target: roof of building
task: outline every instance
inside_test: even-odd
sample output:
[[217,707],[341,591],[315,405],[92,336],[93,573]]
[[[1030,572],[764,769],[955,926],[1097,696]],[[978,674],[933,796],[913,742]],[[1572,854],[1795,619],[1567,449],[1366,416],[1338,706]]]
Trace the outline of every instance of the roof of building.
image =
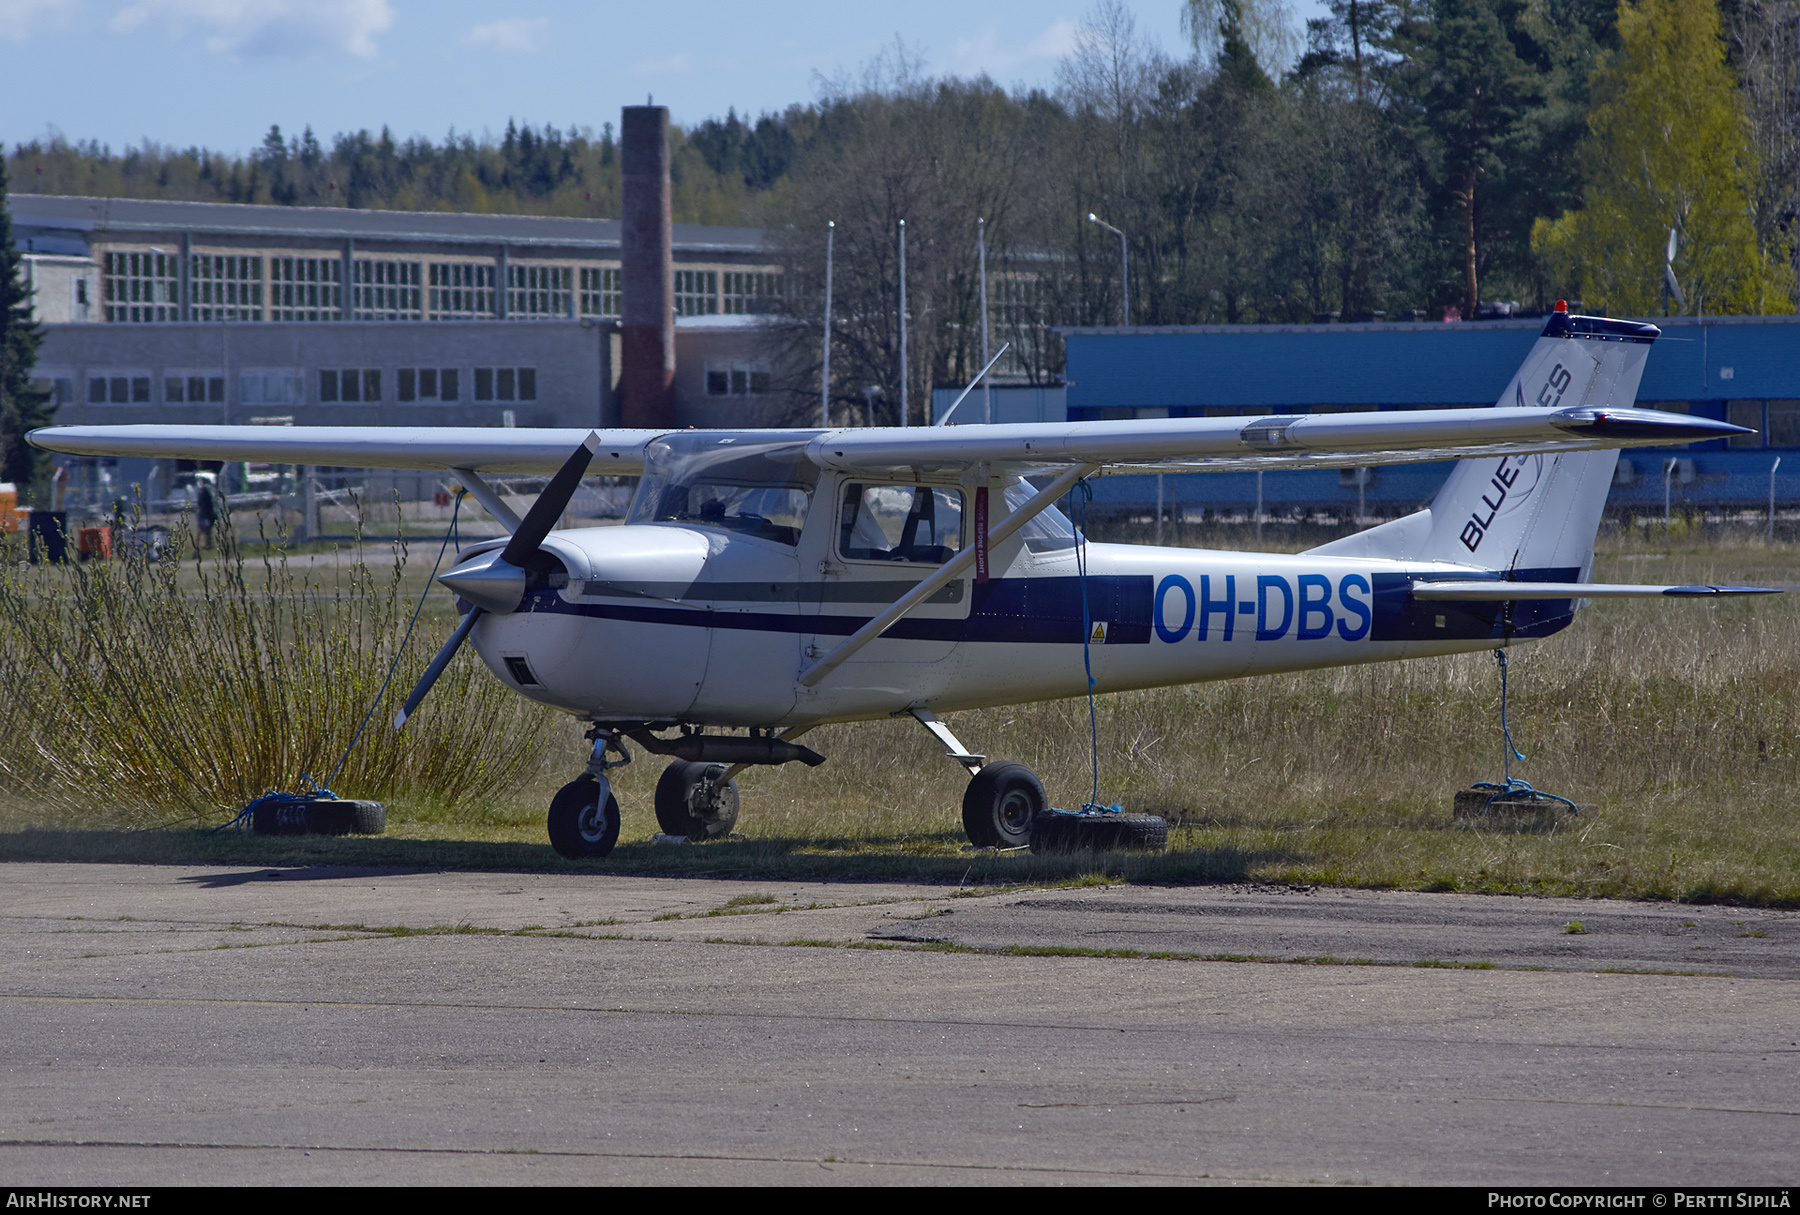
[[[1203,326],[1065,329],[1070,408],[1300,408],[1491,403],[1500,395],[1543,329],[1543,317],[1453,324],[1430,323]],[[1651,318],[1663,331],[1648,356],[1638,399],[1647,401],[1800,397],[1800,316],[1788,316]]]
[[[6,200],[15,225],[52,232],[80,233],[95,238],[178,232],[217,235],[424,242],[619,250],[622,224],[617,220],[487,214],[394,211],[40,195],[11,193]],[[686,253],[765,253],[769,245],[762,229],[677,224],[673,226],[673,248]]]

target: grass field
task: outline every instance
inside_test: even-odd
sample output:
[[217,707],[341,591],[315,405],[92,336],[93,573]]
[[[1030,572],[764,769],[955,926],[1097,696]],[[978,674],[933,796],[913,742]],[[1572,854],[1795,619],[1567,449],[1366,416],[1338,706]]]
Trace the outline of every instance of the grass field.
[[[1516,742],[1529,757],[1513,774],[1583,804],[1583,814],[1553,827],[1472,829],[1450,820],[1453,790],[1501,774],[1496,664],[1485,654],[1124,694],[1099,701],[1100,800],[1166,815],[1174,826],[1168,853],[1062,860],[965,852],[958,808],[965,776],[911,720],[820,728],[806,742],[831,758],[822,768],[751,769],[742,778],[741,840],[698,846],[652,845],[651,793],[661,762],[642,754],[615,778],[626,819],[619,849],[598,871],[913,878],[967,883],[1053,880],[1258,881],[1800,904],[1800,595],[1712,603],[1649,601],[1595,605],[1558,637],[1513,649],[1510,715]],[[442,732],[431,756],[409,758],[390,747],[363,778],[353,761],[338,791],[390,801],[389,836],[377,839],[267,839],[201,830],[226,820],[231,801],[159,801],[156,756],[142,754],[116,781],[99,780],[105,753],[59,769],[40,753],[57,744],[11,717],[0,761],[12,775],[0,811],[0,856],[270,864],[315,862],[496,867],[564,867],[545,844],[543,811],[556,787],[579,772],[584,757],[577,727],[500,695],[470,653],[456,663],[470,677],[441,687],[420,717]],[[1800,583],[1800,551],[1745,530],[1682,528],[1673,536],[1615,529],[1602,534],[1595,578],[1602,581]],[[1060,806],[1086,800],[1089,778],[1086,702],[1070,701],[958,714],[950,724],[973,749],[1033,765]],[[397,582],[387,569],[347,606],[389,614],[357,643],[373,655],[306,745],[319,754],[340,749],[391,655],[393,631],[436,551],[416,544]],[[403,690],[448,629],[447,599],[428,608],[395,685]],[[303,749],[264,747],[283,777],[242,773],[233,788],[292,782]],[[1178,540],[1250,548],[1249,529],[1192,529]],[[468,779],[469,748],[505,748],[512,762]],[[1263,547],[1293,549],[1327,538],[1268,529]],[[280,704],[295,733],[307,717],[305,688]],[[344,600],[308,599],[344,633]],[[231,728],[274,739],[284,733],[248,715]],[[290,646],[308,627],[289,623],[265,644]],[[354,638],[324,630],[313,644],[350,649]],[[207,648],[183,642],[168,660],[195,662]],[[189,600],[200,585],[191,567],[180,576]],[[344,563],[311,558],[320,578]],[[104,704],[84,720],[98,732]],[[154,753],[153,731],[135,745]]]

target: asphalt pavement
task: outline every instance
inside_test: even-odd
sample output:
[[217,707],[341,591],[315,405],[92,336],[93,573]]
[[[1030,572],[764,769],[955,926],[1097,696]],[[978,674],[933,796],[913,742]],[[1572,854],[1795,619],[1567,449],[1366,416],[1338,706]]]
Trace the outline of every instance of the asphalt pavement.
[[1713,907],[1284,888],[1099,886],[971,891],[898,883],[818,883],[593,875],[9,863],[0,869],[0,1176],[10,1185],[633,1183],[803,1184],[1428,1183],[1499,1185],[1788,1185],[1800,1131],[1800,914]]

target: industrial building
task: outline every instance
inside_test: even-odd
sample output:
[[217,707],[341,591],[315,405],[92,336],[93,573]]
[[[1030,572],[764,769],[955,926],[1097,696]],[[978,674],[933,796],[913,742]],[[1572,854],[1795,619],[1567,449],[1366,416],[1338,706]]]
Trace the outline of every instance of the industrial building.
[[[35,376],[56,395],[58,423],[201,423],[384,426],[760,426],[782,421],[759,326],[767,304],[782,291],[781,269],[761,230],[670,223],[666,109],[628,106],[622,123],[626,216],[616,220],[306,208],[12,194],[6,202],[45,335]],[[115,480],[144,484],[152,499],[166,493],[172,468],[144,464]]]
[[[1100,328],[1063,330],[1067,352],[1066,420],[1482,407],[1494,404],[1538,337],[1543,319],[1474,322]],[[1768,508],[1772,487],[1778,506],[1800,500],[1800,317],[1655,318],[1664,335],[1650,350],[1637,402],[1648,407],[1730,421],[1760,431],[1757,435],[1670,448],[1627,450],[1621,457],[1608,508],[1617,513],[1660,513],[1666,498],[1673,510],[1743,511]],[[1262,503],[1335,515],[1388,515],[1408,511],[1430,498],[1450,470],[1446,462],[1362,469],[1268,472],[1260,480]],[[1237,513],[1255,510],[1260,485],[1255,473],[1169,475],[1161,479],[1165,501],[1181,509]],[[1097,505],[1137,509],[1156,500],[1156,478],[1102,478],[1095,487]]]

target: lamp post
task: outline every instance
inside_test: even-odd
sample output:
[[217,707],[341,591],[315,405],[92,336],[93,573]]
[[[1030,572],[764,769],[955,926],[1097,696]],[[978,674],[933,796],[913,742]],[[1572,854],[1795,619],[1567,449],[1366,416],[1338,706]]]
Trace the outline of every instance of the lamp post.
[[906,295],[906,221],[902,218],[898,222],[898,310],[900,375],[899,394],[899,424],[903,427],[910,425],[908,414]]
[[830,391],[829,387],[832,302],[833,246],[835,231],[835,221],[828,221],[827,259],[824,304],[824,315],[822,347],[821,398],[820,426],[826,429],[830,428],[829,409]]
[[1130,327],[1128,272],[1128,252],[1126,234],[1121,230],[1103,221],[1094,213],[1090,212],[1087,218],[1120,238],[1121,251],[1122,326]]
[[[990,362],[989,350],[989,319],[985,262],[985,218],[978,218],[978,251],[979,305],[981,313],[981,355],[983,368]],[[991,389],[984,376],[983,389],[984,393],[985,421],[993,423]]]

